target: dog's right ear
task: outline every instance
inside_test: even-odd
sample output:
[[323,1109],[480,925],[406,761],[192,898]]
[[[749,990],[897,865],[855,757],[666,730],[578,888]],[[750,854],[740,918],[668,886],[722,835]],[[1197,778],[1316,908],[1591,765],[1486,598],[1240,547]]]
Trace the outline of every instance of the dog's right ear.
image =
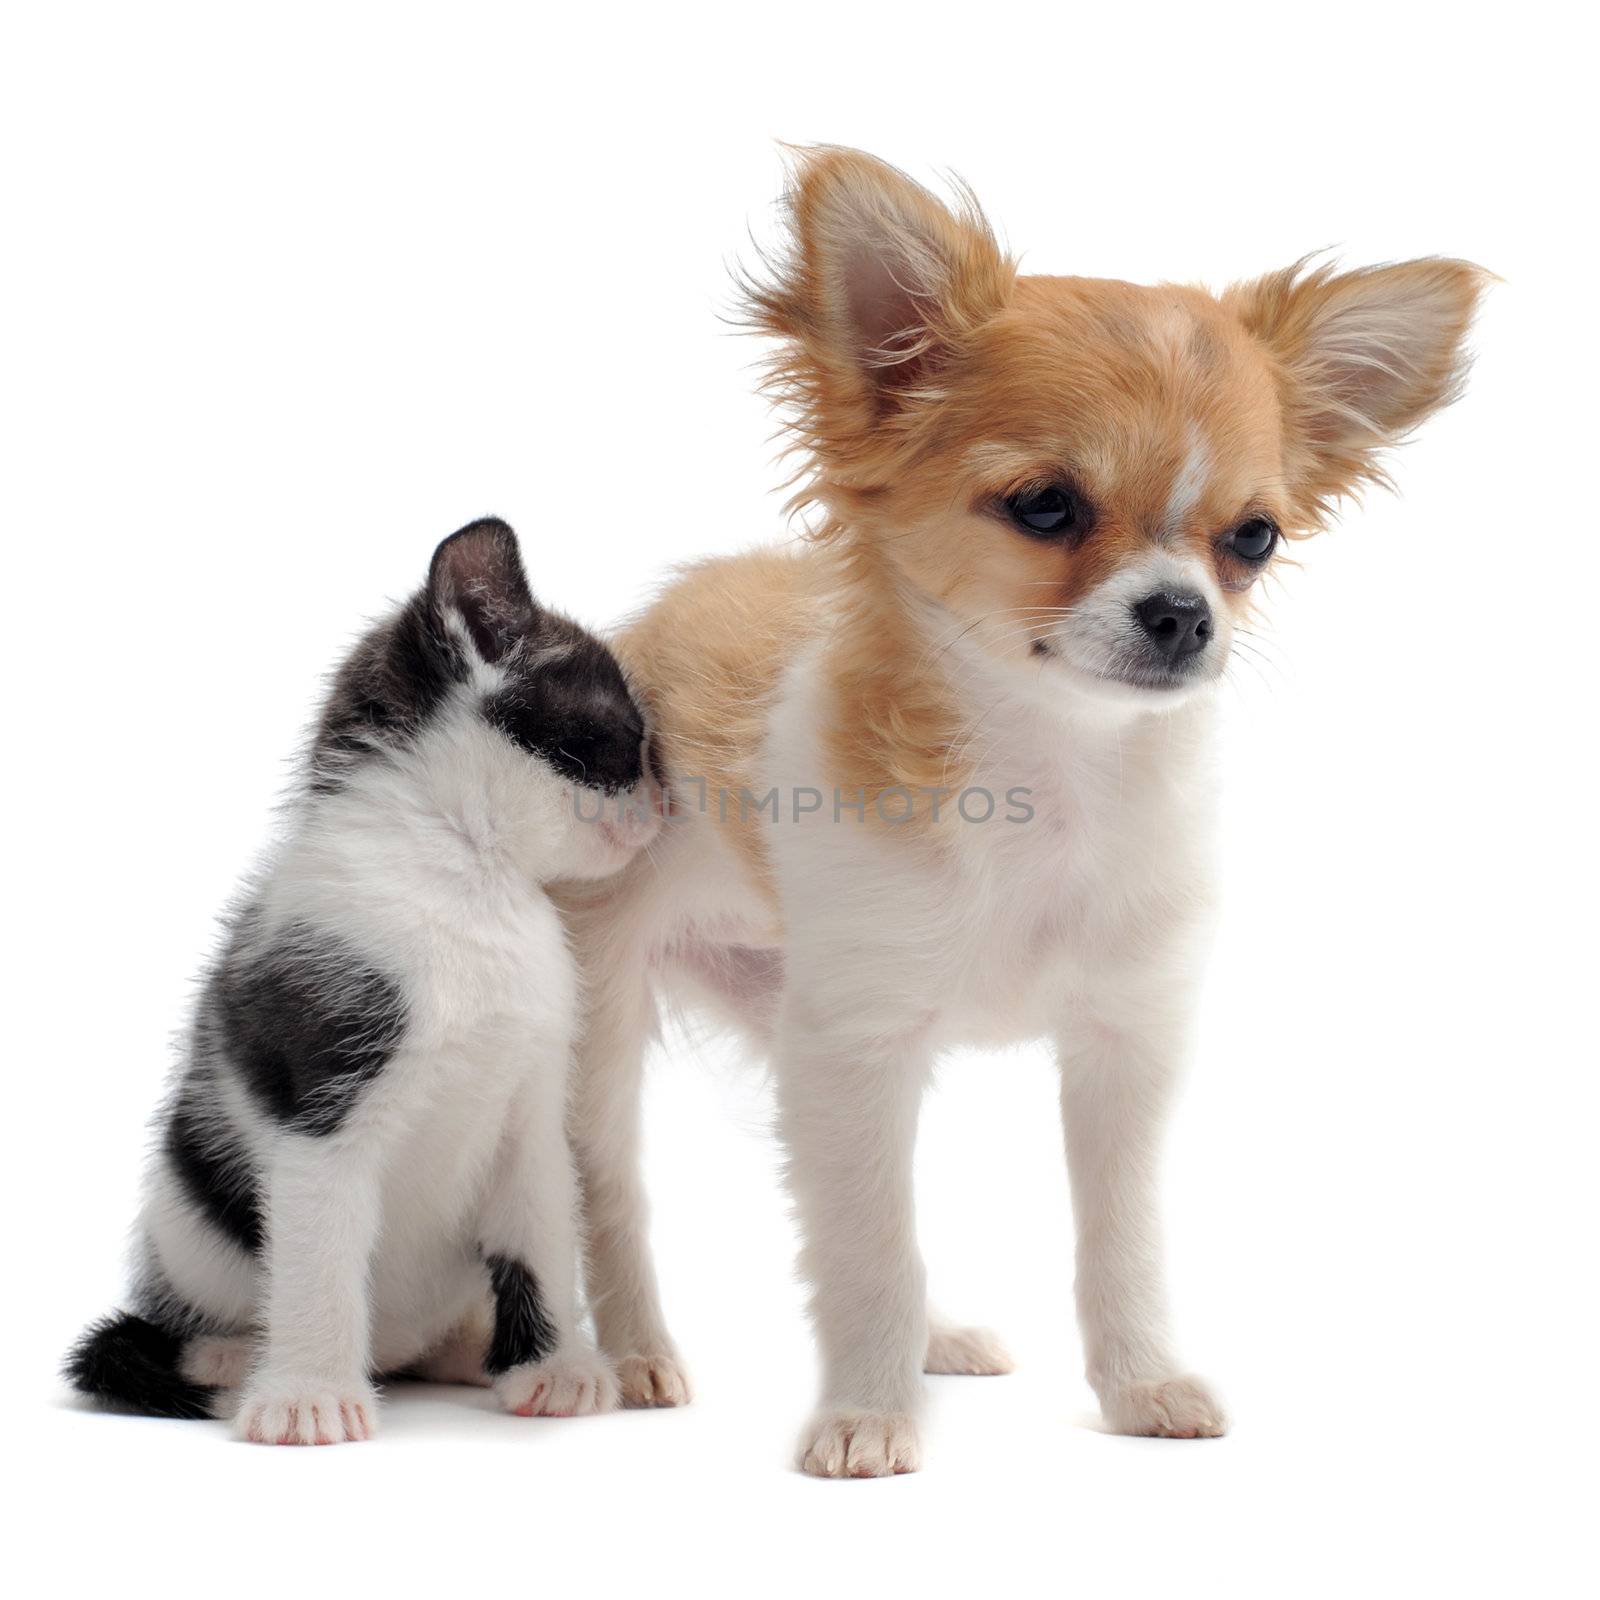
[[433,556],[426,588],[427,602],[434,624],[442,636],[459,639],[483,662],[491,665],[503,659],[534,626],[539,612],[527,582],[514,532],[498,518],[486,518],[464,527],[441,542]]
[[770,280],[743,283],[747,323],[786,342],[773,365],[773,390],[794,407],[804,442],[825,466],[848,466],[860,460],[874,431],[896,413],[915,405],[918,393],[937,387],[941,369],[958,356],[974,330],[1006,306],[1016,274],[971,196],[954,212],[898,170],[864,153],[834,146],[796,151],[791,184],[785,196],[787,249],[772,265]]

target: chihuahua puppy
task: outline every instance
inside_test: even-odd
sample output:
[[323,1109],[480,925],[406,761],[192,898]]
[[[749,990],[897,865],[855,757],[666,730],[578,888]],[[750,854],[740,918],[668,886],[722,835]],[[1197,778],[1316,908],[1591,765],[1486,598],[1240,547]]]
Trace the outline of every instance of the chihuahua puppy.
[[617,644],[651,717],[681,818],[659,847],[573,905],[591,1009],[578,1070],[575,1125],[598,1334],[632,1403],[681,1404],[689,1388],[656,1299],[637,1164],[638,1076],[660,996],[711,1005],[770,1056],[822,1367],[822,1396],[798,1452],[810,1474],[870,1477],[916,1469],[923,1372],[1001,1372],[1010,1362],[992,1336],[930,1318],[912,1218],[912,1152],[920,1097],[940,1050],[1048,1038],[1054,1042],[1077,1234],[1076,1293],[1089,1379],[1112,1430],[1179,1439],[1222,1434],[1225,1414],[1210,1386],[1185,1370],[1168,1327],[1155,1182],[1158,1138],[1187,1040],[1209,910],[1213,699],[1240,624],[1283,541],[1318,529],[1339,497],[1384,477],[1380,454],[1461,391],[1465,337],[1487,274],[1463,261],[1429,259],[1345,273],[1300,264],[1226,291],[1019,274],[969,197],[953,210],[883,162],[844,148],[801,153],[787,200],[788,252],[746,290],[750,322],[777,341],[769,376],[805,465],[799,500],[820,512],[801,546],[708,562],[678,577]]

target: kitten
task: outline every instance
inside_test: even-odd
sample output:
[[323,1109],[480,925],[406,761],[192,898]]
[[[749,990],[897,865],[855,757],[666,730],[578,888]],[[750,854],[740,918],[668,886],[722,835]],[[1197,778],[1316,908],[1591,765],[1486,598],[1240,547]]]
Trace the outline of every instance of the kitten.
[[646,770],[644,720],[613,657],[593,636],[533,600],[510,528],[490,519],[462,529],[437,547],[425,588],[363,638],[336,676],[291,805],[286,835],[242,893],[204,987],[176,1082],[161,1117],[139,1225],[132,1307],[91,1327],[69,1356],[65,1374],[79,1390],[109,1404],[167,1416],[213,1416],[242,1383],[236,1429],[257,1442],[320,1443],[367,1438],[376,1417],[375,1375],[400,1372],[492,1384],[505,1408],[523,1415],[593,1412],[615,1404],[615,1377],[578,1328],[574,1182],[562,1124],[577,986],[563,931],[543,883],[602,876],[621,866],[658,828],[661,796]]

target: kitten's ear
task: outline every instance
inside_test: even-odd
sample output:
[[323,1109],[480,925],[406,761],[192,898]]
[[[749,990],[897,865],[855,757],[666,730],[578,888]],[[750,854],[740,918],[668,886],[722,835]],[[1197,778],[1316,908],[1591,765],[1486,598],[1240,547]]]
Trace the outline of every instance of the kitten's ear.
[[1327,264],[1306,271],[1306,262],[1230,290],[1223,301],[1272,354],[1278,366],[1287,427],[1286,452],[1291,484],[1314,521],[1327,512],[1333,500],[1369,482],[1387,482],[1379,452],[1401,441],[1425,419],[1460,395],[1468,364],[1465,341],[1477,304],[1492,275],[1466,261],[1429,258],[1340,274]]
[[970,195],[953,211],[897,169],[863,153],[831,146],[798,151],[786,198],[787,250],[772,266],[770,281],[743,283],[747,321],[787,342],[775,365],[775,389],[797,403],[806,443],[825,460],[849,462],[874,426],[925,388],[934,386],[974,329],[1005,307],[1016,273]]
[[498,662],[527,634],[537,620],[538,608],[527,583],[514,533],[502,520],[487,517],[456,532],[439,544],[432,560],[426,590],[428,605],[444,634],[464,634],[474,651],[487,664]]

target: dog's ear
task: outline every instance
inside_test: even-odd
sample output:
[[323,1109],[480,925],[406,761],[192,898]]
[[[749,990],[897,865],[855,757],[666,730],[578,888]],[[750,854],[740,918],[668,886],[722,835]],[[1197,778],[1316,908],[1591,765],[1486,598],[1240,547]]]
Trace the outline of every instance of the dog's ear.
[[539,612],[525,576],[515,535],[506,522],[487,517],[457,531],[437,546],[430,568],[426,592],[429,609],[441,636],[462,638],[482,661],[491,665],[503,659],[533,629]]
[[938,386],[941,371],[957,358],[974,330],[1005,306],[1016,274],[970,195],[953,211],[898,170],[864,153],[835,147],[818,147],[795,152],[791,184],[784,198],[788,240],[767,281],[743,283],[748,323],[786,341],[774,364],[774,390],[794,406],[805,442],[827,466],[845,466],[857,460],[880,424]]
[[1492,275],[1465,261],[1429,258],[1339,274],[1327,264],[1308,269],[1305,262],[1230,290],[1223,301],[1274,356],[1285,410],[1287,476],[1310,524],[1322,520],[1335,500],[1369,482],[1387,483],[1380,454],[1461,393],[1468,363],[1465,340],[1478,302]]

